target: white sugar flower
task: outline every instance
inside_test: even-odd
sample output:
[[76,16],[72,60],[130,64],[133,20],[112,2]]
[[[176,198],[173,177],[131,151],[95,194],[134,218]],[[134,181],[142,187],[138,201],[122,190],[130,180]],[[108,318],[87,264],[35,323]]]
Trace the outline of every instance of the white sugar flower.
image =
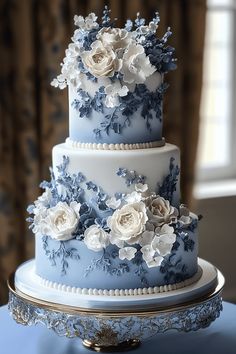
[[133,247],[125,247],[119,250],[119,258],[122,260],[126,259],[128,260],[132,260],[134,258],[137,251],[137,249]]
[[153,21],[149,22],[149,25],[148,25],[150,32],[155,33],[156,33],[158,26],[158,24]]
[[88,248],[88,249],[98,252],[102,250],[108,246],[109,244],[109,238],[108,233],[107,233],[101,228],[96,225],[92,225],[84,231],[84,242]]
[[175,207],[171,206],[169,201],[159,196],[155,197],[151,197],[146,199],[146,204],[148,208],[148,213],[149,219],[154,225],[159,226],[173,222],[176,222],[178,214],[178,210]]
[[142,246],[150,245],[151,244],[155,234],[154,231],[147,231],[147,230],[143,232],[139,240],[139,244]]
[[89,71],[93,75],[98,78],[101,77],[112,77],[116,71],[120,71],[122,64],[122,60],[117,58],[117,56],[113,50],[109,47],[105,47],[101,41],[97,40],[98,41],[93,42],[91,46],[92,49],[89,51],[84,51],[81,55],[82,60],[85,66]]
[[143,258],[145,261],[147,263],[152,261],[155,254],[155,252],[151,245],[149,244],[150,245],[146,245],[141,248],[141,253],[142,251]]
[[77,43],[70,43],[68,47],[68,49],[66,49],[66,55],[63,61],[62,65],[61,74],[57,76],[57,78],[52,81],[51,84],[53,86],[58,87],[62,89],[66,87],[68,83],[72,83],[74,86],[79,87],[80,83],[80,74],[81,76],[80,70],[78,64],[78,57],[80,56],[81,50]]
[[74,21],[75,25],[84,30],[89,31],[95,28],[98,28],[99,25],[98,24],[96,21],[97,20],[97,16],[93,13],[91,13],[86,17],[75,15],[74,17]]
[[35,234],[46,235],[48,235],[47,234],[49,230],[48,225],[46,221],[47,213],[48,209],[41,204],[39,203],[34,209],[33,211],[34,215],[33,227],[32,230]]
[[105,202],[108,207],[109,208],[113,209],[117,209],[120,205],[121,204],[121,200],[119,199],[114,198],[116,197],[112,197],[109,199],[105,201],[107,202]]
[[137,192],[144,193],[148,190],[148,186],[147,184],[137,183],[139,184],[135,184],[135,189]]
[[155,255],[156,253],[157,252],[153,249],[152,245],[146,245],[141,248],[141,251],[143,255],[143,258],[149,268],[157,267],[160,266],[164,258],[163,257],[159,255]]
[[40,196],[38,198],[35,202],[36,203],[34,203],[36,207],[40,205],[47,207],[49,206],[52,200],[52,196],[51,191],[49,188],[46,188],[44,193]]
[[176,240],[176,236],[174,233],[174,228],[166,224],[161,227],[162,228],[157,228],[155,231],[155,236],[152,241],[151,245],[154,250],[154,251],[158,252],[159,255],[164,257],[165,256],[171,252],[173,245],[174,244]]
[[109,234],[110,239],[110,243],[117,246],[119,248],[123,248],[125,244],[125,241],[118,238],[116,234],[112,233]]
[[158,267],[160,266],[164,258],[161,256],[157,256],[155,257],[151,260],[147,262],[147,265],[149,268]]
[[124,75],[123,77],[123,81],[131,84],[132,83],[140,84],[145,82],[148,77],[153,74],[156,70],[155,66],[151,65],[149,58],[145,54],[143,46],[135,43],[131,43],[124,54],[123,59],[123,63],[121,71]]
[[61,74],[56,77],[58,78],[54,78],[51,82],[51,86],[58,88],[63,89],[67,86],[66,79],[64,76],[64,75]]
[[125,198],[124,198],[127,203],[130,204],[134,203],[139,202],[142,200],[142,196],[141,193],[139,193],[135,191],[134,191],[129,194],[127,194]]
[[190,214],[189,210],[186,206],[182,204],[181,206],[180,204],[179,211],[180,216],[178,220],[178,221],[182,227],[186,227],[191,224],[192,220],[192,218]]
[[126,31],[128,30],[118,28],[104,27],[98,32],[97,37],[104,45],[104,46],[108,46],[112,48],[112,49],[116,51],[117,50],[127,48],[129,44],[130,44],[132,39],[131,36],[131,32]]
[[110,108],[112,108],[116,107],[120,105],[120,102],[119,97],[123,97],[127,95],[129,90],[128,90],[127,86],[121,86],[120,82],[119,81],[115,81],[115,82],[111,84],[106,86],[105,89],[106,96],[105,101],[105,105]]
[[80,204],[76,202],[72,202],[69,206],[66,202],[59,202],[56,206],[51,208],[47,210],[47,216],[45,220],[47,224],[48,229],[47,233],[51,238],[64,241],[73,238],[72,234],[75,230],[80,218],[79,213],[80,208]]
[[113,214],[113,215],[108,217],[107,222],[108,227],[111,229],[111,236],[113,236],[113,243],[115,239],[127,242],[129,244],[133,244],[137,242],[140,235],[145,229],[145,225],[148,219],[147,217],[145,204],[142,202],[137,203],[129,204],[123,206],[121,209],[117,209]]

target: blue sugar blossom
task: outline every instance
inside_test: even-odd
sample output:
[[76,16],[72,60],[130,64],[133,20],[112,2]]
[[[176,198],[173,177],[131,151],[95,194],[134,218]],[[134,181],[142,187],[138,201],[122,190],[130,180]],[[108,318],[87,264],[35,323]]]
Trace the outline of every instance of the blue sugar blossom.
[[87,182],[86,183],[87,189],[89,190],[93,190],[95,192],[99,191],[98,190],[98,188],[96,184],[91,181]]
[[133,27],[133,21],[132,21],[129,19],[128,18],[125,24],[125,27],[124,27],[128,32],[132,31]]
[[111,11],[106,4],[104,7],[102,19],[102,27],[110,27],[111,25],[110,13]]
[[[130,170],[123,168],[119,168],[116,174],[120,177],[124,178],[127,186],[132,186],[130,185],[140,183],[144,184],[146,180],[146,176],[138,174],[134,170]],[[119,195],[117,199],[121,199],[119,197]]]
[[80,118],[88,117],[90,114],[92,110],[92,108],[91,104],[92,100],[89,94],[85,91],[81,89],[78,89],[77,91],[78,95],[78,99],[74,99],[74,100],[71,105],[75,109],[80,112]]
[[140,28],[138,27],[143,26],[145,25],[145,19],[140,17],[140,13],[138,11],[136,18],[134,22],[136,28]]
[[157,194],[158,194],[162,197],[167,200],[171,203],[173,198],[173,195],[176,190],[176,186],[178,181],[179,173],[180,175],[180,170],[179,166],[174,164],[174,160],[175,160],[172,156],[170,159],[169,169],[169,173],[164,179],[161,185],[160,184],[158,185]]

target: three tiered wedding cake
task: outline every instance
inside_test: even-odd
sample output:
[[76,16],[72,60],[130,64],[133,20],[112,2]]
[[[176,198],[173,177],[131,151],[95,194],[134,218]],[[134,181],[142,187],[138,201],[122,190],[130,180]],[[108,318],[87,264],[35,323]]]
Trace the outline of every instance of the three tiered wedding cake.
[[51,84],[62,89],[68,86],[69,94],[69,137],[66,142],[53,148],[52,158],[51,181],[41,183],[45,191],[29,208],[31,226],[36,238],[35,274],[44,286],[68,292],[91,295],[127,295],[150,294],[174,290],[195,282],[201,275],[198,265],[198,240],[197,233],[198,217],[189,211],[185,205],[180,204],[180,153],[178,147],[167,143],[162,136],[162,110],[163,96],[167,86],[164,82],[164,74],[175,68],[174,49],[167,45],[170,29],[161,39],[156,36],[159,20],[158,13],[149,24],[138,15],[135,21],[128,20],[123,28],[116,28],[116,22],[110,20],[109,11],[106,7],[99,23],[95,14],[91,13],[86,17],[74,16],[76,28],[62,65],[61,73]]

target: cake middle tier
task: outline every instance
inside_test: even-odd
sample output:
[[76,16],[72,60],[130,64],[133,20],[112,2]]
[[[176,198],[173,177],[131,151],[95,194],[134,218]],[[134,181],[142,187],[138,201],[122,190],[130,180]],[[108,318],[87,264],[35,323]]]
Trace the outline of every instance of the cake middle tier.
[[179,176],[180,160],[180,151],[176,146],[168,143],[161,147],[131,150],[104,150],[84,149],[73,147],[65,143],[57,145],[53,148],[53,169],[56,179],[59,174],[58,166],[62,165],[63,159],[67,161],[67,172],[70,174],[76,174],[80,173],[83,177],[85,186],[84,191],[86,200],[91,198],[91,193],[99,188],[110,197],[114,196],[118,193],[129,193],[134,189],[134,185],[140,182],[148,184],[149,189],[163,196],[170,200],[173,206],[179,206],[180,198],[180,180]]

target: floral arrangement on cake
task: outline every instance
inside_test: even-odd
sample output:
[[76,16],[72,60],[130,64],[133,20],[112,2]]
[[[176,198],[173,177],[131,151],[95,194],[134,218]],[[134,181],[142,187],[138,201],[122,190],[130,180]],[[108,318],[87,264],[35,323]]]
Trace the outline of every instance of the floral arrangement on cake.
[[[155,81],[159,83],[161,93],[166,88],[161,86],[163,79],[163,74],[176,68],[176,60],[173,56],[174,52],[174,48],[166,44],[171,32],[169,28],[162,38],[158,38],[156,33],[160,19],[157,12],[151,22],[146,24],[144,19],[138,13],[135,21],[128,20],[123,28],[117,28],[115,25],[117,20],[111,21],[109,14],[110,10],[105,6],[100,24],[97,17],[93,12],[86,17],[74,16],[74,22],[77,27],[72,38],[72,42],[66,51],[66,55],[62,64],[61,74],[57,78],[52,81],[52,85],[61,89],[69,85],[76,87],[79,97],[73,104],[79,110],[81,117],[86,116],[91,106],[98,111],[102,111],[104,102],[106,107],[113,108],[121,105],[126,102],[130,95],[134,95],[135,89],[137,85],[142,87],[149,77],[156,75]],[[91,101],[86,88],[88,80],[99,84],[99,89]]]
[[[182,205],[178,208],[171,205],[171,200],[176,184],[179,168],[175,166],[172,158],[170,162],[170,173],[164,180],[158,191],[150,191],[145,176],[139,175],[134,171],[121,168],[116,172],[118,176],[125,179],[126,184],[131,189],[130,193],[117,193],[110,197],[99,187],[91,181],[86,182],[86,178],[80,173],[71,176],[66,170],[70,160],[64,156],[63,163],[58,167],[59,175],[56,179],[53,172],[51,182],[43,182],[41,186],[45,188],[45,192],[28,209],[29,213],[34,215],[28,219],[35,234],[41,237],[48,236],[58,241],[66,241],[72,239],[84,242],[88,249],[97,252],[104,250],[110,245],[115,245],[118,250],[118,257],[122,260],[132,260],[138,252],[149,268],[160,266],[166,256],[171,253],[172,248],[178,246],[177,237],[185,239],[187,248],[194,246],[189,243],[187,230],[194,230],[197,224],[197,219],[193,217],[186,206]],[[91,191],[91,197],[89,201],[84,198],[84,189]]]

